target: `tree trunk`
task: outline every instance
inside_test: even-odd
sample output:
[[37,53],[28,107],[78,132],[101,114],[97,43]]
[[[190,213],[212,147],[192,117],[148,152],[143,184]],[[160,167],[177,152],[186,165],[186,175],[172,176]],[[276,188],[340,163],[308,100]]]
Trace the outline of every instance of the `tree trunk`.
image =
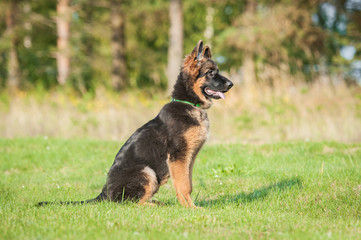
[[250,14],[255,14],[256,12],[257,5],[257,1],[255,0],[249,0],[247,1],[246,12]]
[[[256,80],[256,70],[254,60],[254,56],[252,50],[253,49],[251,49],[244,52],[243,63],[244,81],[245,87],[251,90],[253,90],[252,88]],[[248,0],[247,3],[246,10],[245,14],[249,15],[253,15],[256,14],[256,8],[257,4],[255,0]],[[254,46],[254,43],[252,43],[251,46]]]
[[212,46],[211,41],[213,37],[214,33],[213,20],[215,11],[214,8],[209,6],[208,8],[207,6],[206,24],[206,28],[204,34],[206,44],[211,48]]
[[57,17],[56,21],[57,25],[57,36],[58,34],[57,46],[58,50],[57,55],[57,63],[58,75],[57,80],[60,85],[64,85],[66,82],[70,72],[70,57],[69,40],[70,30],[71,10],[69,6],[70,0],[58,0],[57,9]]
[[[256,68],[254,60],[254,54],[251,48],[250,50],[246,50],[244,53],[243,62],[243,80],[245,87],[246,91],[245,96],[245,100],[251,103],[256,95],[257,95],[256,86],[255,88],[256,78]],[[255,15],[256,13],[257,2],[254,0],[248,0],[247,3],[246,10],[245,14],[250,15]],[[250,43],[250,46],[254,46],[256,44],[254,43]]]
[[170,94],[177,79],[181,65],[183,56],[183,27],[182,4],[182,0],[170,0],[169,12],[170,22],[169,37],[168,60],[167,74],[168,80],[168,88],[167,92]]
[[20,75],[20,69],[18,57],[17,52],[18,40],[16,36],[15,30],[16,20],[16,16],[18,11],[17,4],[13,1],[8,2],[8,7],[6,11],[6,30],[10,37],[10,42],[11,42],[10,46],[8,64],[8,74],[7,85],[11,91],[19,88],[21,76]]
[[127,71],[125,53],[125,37],[124,33],[125,25],[125,14],[122,8],[123,0],[112,0],[111,3],[111,20],[110,18],[112,33],[111,45],[112,49],[112,66],[111,81],[113,89],[118,90],[122,89],[126,85],[127,81]]

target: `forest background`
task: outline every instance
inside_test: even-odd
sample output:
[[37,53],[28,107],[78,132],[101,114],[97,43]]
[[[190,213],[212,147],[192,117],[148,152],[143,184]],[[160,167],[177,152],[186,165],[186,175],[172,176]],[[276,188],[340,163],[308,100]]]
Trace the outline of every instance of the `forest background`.
[[346,142],[361,142],[361,0],[335,0],[331,1],[311,0],[299,1],[277,0],[220,1],[216,0],[185,1],[175,0],[132,1],[122,0],[60,0],[56,1],[16,0],[2,0],[0,6],[0,135],[7,138],[33,136],[124,140],[137,128],[156,115],[162,105],[169,101],[169,93],[178,73],[183,56],[192,50],[200,38],[212,47],[213,57],[225,75],[235,83],[235,87],[227,95],[225,100],[215,102],[214,107],[210,110],[212,141],[245,142],[259,143],[286,140],[332,140]]

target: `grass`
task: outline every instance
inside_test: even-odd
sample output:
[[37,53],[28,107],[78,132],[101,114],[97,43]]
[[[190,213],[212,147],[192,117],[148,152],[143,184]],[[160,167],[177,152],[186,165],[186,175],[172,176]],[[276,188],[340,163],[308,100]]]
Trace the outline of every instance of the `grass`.
[[[337,141],[350,143],[361,142],[361,87],[347,87],[342,84],[336,85],[319,83],[309,84],[287,82],[286,86],[279,86],[272,88],[261,83],[250,89],[245,88],[236,77],[230,76],[234,81],[235,85],[226,95],[226,100],[214,101],[214,106],[208,111],[211,124],[211,134],[209,142],[216,143],[267,143],[308,139],[312,141]],[[87,138],[107,140],[127,139],[137,128],[156,116],[163,105],[169,102],[170,98],[164,93],[151,93],[144,91],[132,91],[116,94],[99,88],[95,95],[82,98],[60,91],[26,93],[20,92],[14,95],[0,94],[0,136],[6,138],[22,137],[47,136],[54,138]]]
[[194,187],[193,196],[197,205],[204,208],[195,210],[185,209],[178,204],[171,182],[163,186],[154,199],[165,203],[165,206],[141,207],[133,203],[117,204],[109,202],[79,206],[61,206],[33,207],[38,201],[81,200],[92,198],[98,194],[106,178],[105,174],[112,163],[114,157],[121,143],[82,139],[70,140],[51,139],[45,138],[0,139],[1,164],[0,169],[0,239],[174,239],[359,239],[361,232],[361,144],[346,144],[334,142],[298,142],[257,145],[230,144],[226,145],[206,145],[198,155],[194,170]]

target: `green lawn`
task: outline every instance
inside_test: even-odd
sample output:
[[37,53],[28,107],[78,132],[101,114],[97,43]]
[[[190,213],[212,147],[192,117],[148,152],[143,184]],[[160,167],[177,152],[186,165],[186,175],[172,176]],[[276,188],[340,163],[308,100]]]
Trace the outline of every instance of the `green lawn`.
[[261,145],[210,145],[203,148],[197,158],[194,170],[194,190],[192,195],[197,205],[204,208],[194,210],[182,208],[177,202],[171,181],[164,185],[154,199],[164,202],[166,206],[142,207],[132,203],[118,204],[108,202],[79,206],[59,206],[33,207],[39,201],[74,200],[82,200],[96,197],[105,181],[107,171],[121,144],[116,142],[109,142],[90,140],[67,140],[36,138],[29,139],[0,139],[0,239],[203,239],[361,239],[361,144],[344,144],[332,142],[298,142]]

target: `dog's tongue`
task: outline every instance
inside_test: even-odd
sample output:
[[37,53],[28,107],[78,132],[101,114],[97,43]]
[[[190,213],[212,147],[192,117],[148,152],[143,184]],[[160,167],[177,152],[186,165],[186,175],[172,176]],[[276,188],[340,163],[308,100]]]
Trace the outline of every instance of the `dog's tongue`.
[[223,92],[211,90],[212,89],[206,89],[207,93],[213,95],[218,95],[220,98],[225,99],[225,96]]
[[216,92],[220,98],[221,97],[223,99],[225,99],[225,96],[223,92]]

